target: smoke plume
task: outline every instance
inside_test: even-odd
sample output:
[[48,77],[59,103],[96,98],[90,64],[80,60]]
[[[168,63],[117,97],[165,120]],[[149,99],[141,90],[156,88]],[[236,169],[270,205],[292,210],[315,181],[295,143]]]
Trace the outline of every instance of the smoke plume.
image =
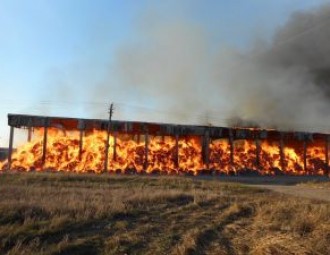
[[119,91],[131,91],[127,99],[138,98],[139,102],[148,103],[157,109],[173,113],[162,120],[157,112],[152,120],[160,121],[198,124],[229,125],[233,123],[247,123],[267,128],[290,129],[312,131],[329,131],[330,118],[330,42],[330,5],[325,5],[320,8],[293,14],[285,25],[276,31],[271,42],[257,42],[248,50],[241,50],[221,45],[214,47],[203,27],[184,19],[177,19],[170,22],[163,22],[156,18],[144,22],[139,28],[140,40],[125,45],[118,50],[115,63],[114,71],[119,77]]

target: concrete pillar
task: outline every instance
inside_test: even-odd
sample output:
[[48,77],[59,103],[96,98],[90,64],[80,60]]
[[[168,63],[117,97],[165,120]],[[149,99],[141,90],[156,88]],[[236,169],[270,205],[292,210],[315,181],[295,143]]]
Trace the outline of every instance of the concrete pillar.
[[328,175],[329,173],[329,137],[327,134],[325,137],[325,174]]
[[174,164],[175,162],[175,166],[178,170],[179,166],[179,136],[177,133],[175,136],[175,160]]
[[79,144],[79,160],[83,159],[82,158],[83,142],[84,134],[84,130],[82,129],[80,129],[80,133]]
[[8,165],[7,169],[10,170],[11,170],[12,156],[13,147],[14,133],[14,127],[12,126],[10,126],[9,144],[8,157]]
[[261,170],[260,160],[261,144],[261,143],[259,138],[255,138],[256,152],[256,161],[255,166],[257,170]]
[[207,169],[209,169],[209,144],[210,142],[209,131],[207,130],[202,138],[202,156],[203,162],[206,166]]
[[234,145],[233,132],[230,128],[229,133],[229,139],[228,137],[229,141],[230,157],[230,165],[233,170],[234,166]]
[[307,141],[306,137],[304,137],[303,144],[303,161],[304,167],[303,165],[304,169],[306,175],[307,167]]
[[107,172],[108,170],[108,155],[110,144],[109,145],[110,141],[110,125],[112,124],[108,123],[109,127],[108,128],[106,141],[105,146],[105,155],[104,168],[104,172]]
[[117,134],[118,136],[117,132],[114,132],[113,137],[114,135],[114,139],[113,154],[113,160],[116,161],[117,159],[117,148],[116,150],[117,146]]
[[32,138],[32,128],[30,127],[28,127],[28,134],[27,141],[30,142]]
[[280,137],[279,145],[280,155],[280,162],[281,170],[283,171],[287,170],[285,168],[285,163],[284,165],[285,161],[284,146],[284,142],[283,135],[281,132]]
[[48,126],[47,123],[44,127],[43,142],[42,158],[42,165],[46,164],[45,163],[47,151],[47,144],[48,130]]
[[149,148],[148,150],[149,142],[149,136],[147,132],[146,132],[144,136],[145,138],[145,146],[144,161],[144,170],[147,170],[148,166],[148,156]]

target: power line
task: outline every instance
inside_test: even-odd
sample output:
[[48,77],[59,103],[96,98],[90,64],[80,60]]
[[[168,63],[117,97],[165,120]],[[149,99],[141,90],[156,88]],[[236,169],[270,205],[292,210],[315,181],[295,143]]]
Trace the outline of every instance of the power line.
[[[165,122],[168,122],[168,119],[172,120],[181,118],[188,119],[198,125],[222,125],[226,126],[229,123],[235,120],[235,118],[222,118],[217,116],[225,115],[225,112],[212,111],[211,114],[208,110],[208,115],[202,114],[188,114],[184,113],[169,111],[161,110],[156,108],[146,107],[145,106],[129,104],[120,102],[116,104],[118,111],[118,116],[123,115],[123,113],[119,113],[125,108],[131,111],[130,115],[137,115],[134,111],[138,111],[140,116],[143,115],[150,115],[146,117],[151,121],[159,122],[151,118],[150,114],[154,115],[156,112],[157,116],[157,119],[166,118]],[[329,126],[323,125],[312,125],[305,123],[288,123],[288,126],[293,126],[297,129],[306,130],[329,130]],[[67,102],[43,101],[49,106],[53,108],[62,109],[67,111],[67,109],[57,103],[71,104],[76,105],[86,103],[84,102]],[[93,104],[99,106],[97,112],[103,112],[107,104],[100,102],[91,102],[87,105]],[[32,109],[28,106],[29,113],[32,112],[38,113],[40,110],[36,105]],[[136,117],[131,120],[136,120]],[[263,127],[266,128],[273,128],[271,127]],[[128,116],[121,116],[124,117]],[[22,112],[22,110],[19,111]]]

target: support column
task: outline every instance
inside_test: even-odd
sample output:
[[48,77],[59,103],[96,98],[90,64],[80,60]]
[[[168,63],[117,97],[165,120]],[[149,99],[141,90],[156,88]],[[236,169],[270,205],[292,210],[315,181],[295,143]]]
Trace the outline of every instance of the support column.
[[285,162],[284,147],[284,142],[283,135],[281,132],[280,137],[279,147],[280,153],[280,162],[281,170],[283,171],[287,170],[285,168]]
[[307,167],[307,139],[308,138],[304,137],[303,146],[303,157],[304,169],[306,175]]
[[30,142],[32,137],[32,128],[30,127],[28,127],[28,134],[27,141]]
[[13,145],[14,133],[14,127],[12,126],[10,126],[9,144],[8,157],[8,165],[7,170],[11,170],[12,156]]
[[117,134],[118,136],[117,132],[114,132],[113,137],[114,135],[114,139],[113,154],[113,160],[116,161],[117,159],[117,148],[116,150],[117,146]]
[[255,139],[256,151],[256,163],[255,165],[257,170],[261,170],[260,167],[261,169],[260,161],[260,157],[261,147],[260,140],[257,136]]
[[[110,144],[109,145],[110,141],[110,127],[108,127],[107,138],[106,137],[105,151],[105,155],[104,168],[104,172],[107,172],[108,170],[108,163],[109,159],[108,156]],[[108,125],[110,126],[111,124],[109,123]]]
[[105,155],[104,168],[104,172],[107,172],[108,170],[108,155],[110,144],[109,146],[110,138],[110,134],[112,127],[112,121],[113,107],[113,103],[111,103],[109,110],[109,120],[107,124],[107,135],[105,147]]
[[48,123],[46,123],[44,127],[43,142],[42,160],[42,166],[44,166],[46,158],[47,150],[47,144],[48,128]]
[[174,164],[175,162],[175,167],[176,167],[178,171],[179,167],[179,136],[177,133],[175,136],[175,160]]
[[230,154],[230,165],[233,171],[234,165],[234,146],[233,131],[231,130],[229,130],[229,136],[228,140],[229,138]]
[[148,167],[148,154],[149,148],[148,150],[149,140],[149,136],[147,132],[145,134],[145,148],[144,163],[144,170],[146,171]]
[[79,158],[80,162],[82,160],[82,156],[83,144],[84,130],[82,129],[80,129],[80,133],[79,146]]
[[325,137],[325,174],[328,175],[329,173],[329,137],[327,134]]
[[206,166],[207,169],[209,169],[209,144],[210,140],[209,135],[209,131],[207,130],[202,138],[202,156],[203,162]]

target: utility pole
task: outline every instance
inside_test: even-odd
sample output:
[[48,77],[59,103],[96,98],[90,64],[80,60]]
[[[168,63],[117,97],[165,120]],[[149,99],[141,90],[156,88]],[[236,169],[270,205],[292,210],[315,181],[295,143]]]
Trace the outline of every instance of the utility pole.
[[109,109],[109,120],[107,128],[107,137],[105,151],[105,157],[104,168],[104,172],[107,172],[108,168],[108,158],[109,146],[110,138],[111,124],[113,112],[114,110],[113,103],[111,103]]

